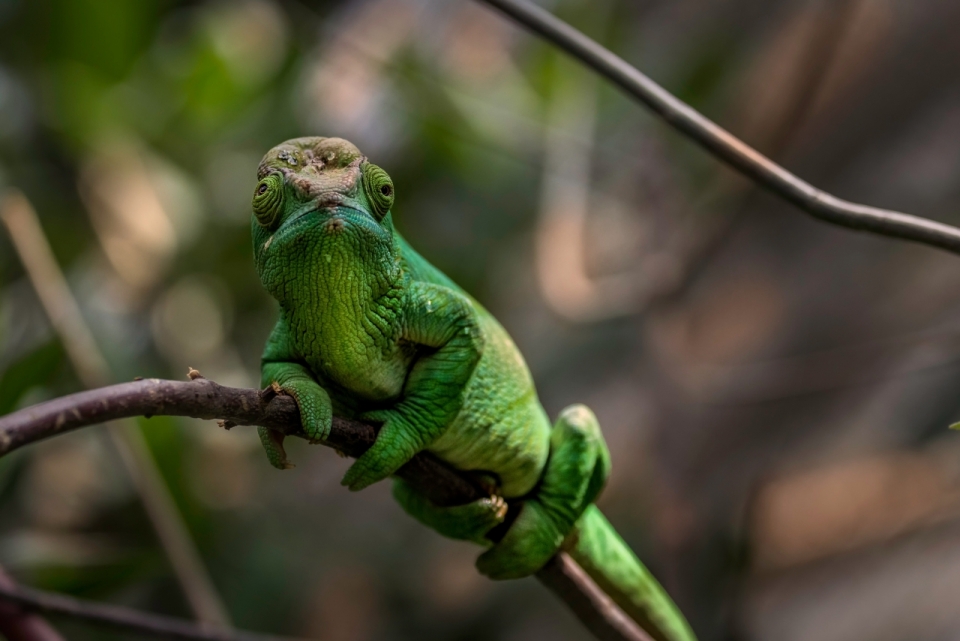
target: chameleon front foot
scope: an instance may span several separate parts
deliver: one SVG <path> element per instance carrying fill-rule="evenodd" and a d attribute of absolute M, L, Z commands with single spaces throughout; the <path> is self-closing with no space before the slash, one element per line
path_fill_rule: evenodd
<path fill-rule="evenodd" d="M 421 437 L 416 427 L 409 424 L 398 410 L 376 410 L 364 413 L 360 418 L 364 420 L 383 423 L 374 444 L 354 462 L 340 482 L 351 491 L 358 491 L 391 476 L 421 449 Z"/>
<path fill-rule="evenodd" d="M 328 436 L 332 426 L 332 404 L 326 391 L 311 377 L 302 371 L 301 366 L 288 364 L 271 364 L 265 370 L 265 383 L 269 380 L 268 393 L 290 395 L 296 402 L 299 410 L 302 429 L 310 443 L 319 442 Z M 283 445 L 284 434 L 261 427 L 257 430 L 271 465 L 279 469 L 289 469 L 295 466 L 287 460 Z"/>
<path fill-rule="evenodd" d="M 331 401 L 328 394 L 313 379 L 301 379 L 287 380 L 281 384 L 282 391 L 295 399 L 300 413 L 302 427 L 309 441 L 313 444 L 323 441 L 328 437 L 332 428 L 333 411 Z"/>

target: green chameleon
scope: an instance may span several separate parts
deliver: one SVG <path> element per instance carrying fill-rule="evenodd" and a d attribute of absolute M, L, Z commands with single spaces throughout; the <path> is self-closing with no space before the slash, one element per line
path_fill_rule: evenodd
<path fill-rule="evenodd" d="M 610 470 L 609 454 L 594 414 L 582 404 L 566 408 L 552 427 L 540 404 L 527 366 L 508 334 L 480 304 L 414 251 L 394 229 L 391 212 L 395 197 L 392 179 L 346 139 L 311 137 L 287 141 L 270 150 L 261 161 L 253 201 L 252 231 L 256 268 L 263 285 L 280 304 L 280 317 L 268 340 L 262 359 L 263 385 L 277 385 L 298 402 L 304 431 L 310 439 L 323 440 L 330 432 L 333 414 L 382 423 L 375 444 L 350 467 L 341 483 L 356 491 L 389 477 L 417 453 L 426 450 L 460 470 L 481 471 L 496 480 L 496 495 L 467 505 L 440 508 L 400 480 L 394 480 L 394 496 L 410 515 L 447 537 L 477 542 L 488 547 L 477 559 L 478 571 L 496 580 L 531 576 L 563 547 L 631 617 L 664 641 L 692 641 L 695 637 L 674 604 L 594 505 Z M 285 454 L 282 433 L 260 427 L 259 433 L 271 464 L 280 469 L 292 467 Z M 485 535 L 506 519 L 506 498 L 522 499 L 522 509 L 499 543 L 492 544 Z"/>

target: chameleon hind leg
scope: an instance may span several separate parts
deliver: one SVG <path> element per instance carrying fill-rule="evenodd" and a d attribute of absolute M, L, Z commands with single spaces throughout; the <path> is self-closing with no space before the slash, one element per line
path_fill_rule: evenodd
<path fill-rule="evenodd" d="M 510 527 L 502 540 L 480 556 L 477 561 L 479 571 L 493 579 L 512 579 L 531 575 L 541 568 L 557 551 L 583 512 L 599 494 L 604 485 L 610 469 L 609 453 L 594 414 L 584 405 L 573 405 L 563 411 L 554 426 L 551 435 L 551 453 L 540 484 L 531 497 L 524 500 L 520 513 Z"/>

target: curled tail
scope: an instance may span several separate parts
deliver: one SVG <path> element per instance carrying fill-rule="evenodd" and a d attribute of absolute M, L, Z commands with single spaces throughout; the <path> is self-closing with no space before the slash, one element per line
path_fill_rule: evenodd
<path fill-rule="evenodd" d="M 696 637 L 677 607 L 656 580 L 616 532 L 596 506 L 590 505 L 577 522 L 575 543 L 568 552 L 591 578 L 632 618 L 657 641 L 696 641 Z"/>

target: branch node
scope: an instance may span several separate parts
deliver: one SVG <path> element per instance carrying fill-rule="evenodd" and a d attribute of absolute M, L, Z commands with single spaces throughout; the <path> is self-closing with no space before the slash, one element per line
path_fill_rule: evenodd
<path fill-rule="evenodd" d="M 268 402 L 277 395 L 275 391 L 272 386 L 268 386 L 264 388 L 259 390 L 258 395 L 262 402 Z"/>

